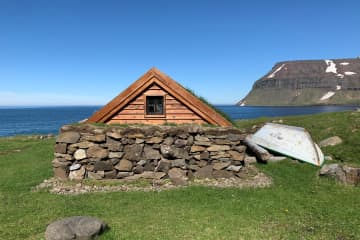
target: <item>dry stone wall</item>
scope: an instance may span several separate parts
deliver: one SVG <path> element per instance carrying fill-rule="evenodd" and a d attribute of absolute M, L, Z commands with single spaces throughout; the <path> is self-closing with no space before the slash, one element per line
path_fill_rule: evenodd
<path fill-rule="evenodd" d="M 141 178 L 152 179 L 160 179 L 169 178 L 176 184 L 183 184 L 190 178 L 227 178 L 239 176 L 244 163 L 245 152 L 246 148 L 243 144 L 246 134 L 235 128 L 207 128 L 196 125 L 174 126 L 143 126 L 139 127 L 103 126 L 97 126 L 85 124 L 79 125 L 66 125 L 62 127 L 56 141 L 55 150 L 55 158 L 52 163 L 55 177 L 66 179 L 80 180 L 85 178 L 96 179 L 120 179 L 133 180 Z"/>

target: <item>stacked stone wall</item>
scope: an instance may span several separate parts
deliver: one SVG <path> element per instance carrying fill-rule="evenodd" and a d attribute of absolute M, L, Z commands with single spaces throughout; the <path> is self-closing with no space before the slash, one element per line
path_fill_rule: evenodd
<path fill-rule="evenodd" d="M 55 158 L 52 163 L 55 177 L 66 179 L 79 180 L 86 178 L 95 179 L 123 179 L 130 180 L 142 178 L 151 179 L 160 179 L 169 178 L 177 184 L 181 184 L 185 181 L 192 178 L 221 178 L 240 177 L 244 162 L 246 148 L 243 144 L 246 134 L 237 128 L 207 128 L 197 125 L 175 126 L 141 126 L 137 127 L 105 126 L 97 126 L 85 124 L 79 125 L 67 125 L 62 127 L 56 140 L 55 151 Z"/>

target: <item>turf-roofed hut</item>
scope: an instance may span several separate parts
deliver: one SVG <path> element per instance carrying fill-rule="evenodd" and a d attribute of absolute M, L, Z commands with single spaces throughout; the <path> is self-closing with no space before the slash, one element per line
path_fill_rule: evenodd
<path fill-rule="evenodd" d="M 124 124 L 164 124 L 168 123 L 183 124 L 193 123 L 200 124 L 209 124 L 217 126 L 231 126 L 232 124 L 220 114 L 210 106 L 195 96 L 171 78 L 155 68 L 152 68 L 126 89 L 88 119 L 88 123 Z"/>

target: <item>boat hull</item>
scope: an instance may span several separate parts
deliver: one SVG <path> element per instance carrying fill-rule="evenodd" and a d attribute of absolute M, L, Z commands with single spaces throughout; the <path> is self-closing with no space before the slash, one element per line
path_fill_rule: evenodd
<path fill-rule="evenodd" d="M 251 140 L 257 144 L 272 151 L 277 152 L 282 154 L 317 166 L 321 166 L 323 164 L 324 158 L 323 154 L 318 146 L 313 141 L 310 135 L 304 128 L 285 125 L 272 123 L 267 123 L 253 135 L 251 136 Z"/>

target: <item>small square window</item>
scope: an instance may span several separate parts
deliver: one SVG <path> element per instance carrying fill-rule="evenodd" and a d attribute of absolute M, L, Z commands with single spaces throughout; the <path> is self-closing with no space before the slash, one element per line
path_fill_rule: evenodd
<path fill-rule="evenodd" d="M 149 115 L 164 115 L 164 97 L 162 96 L 146 96 L 146 114 Z"/>

